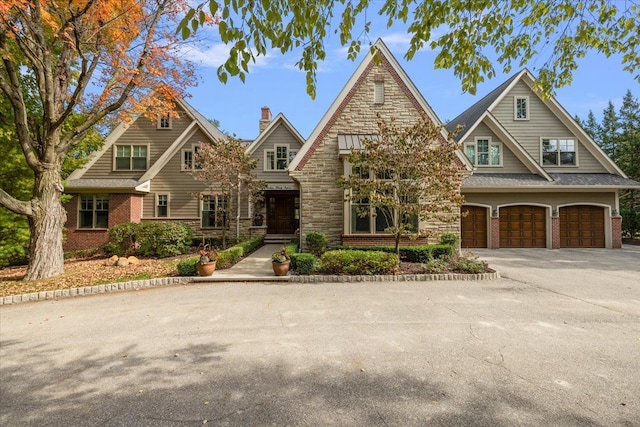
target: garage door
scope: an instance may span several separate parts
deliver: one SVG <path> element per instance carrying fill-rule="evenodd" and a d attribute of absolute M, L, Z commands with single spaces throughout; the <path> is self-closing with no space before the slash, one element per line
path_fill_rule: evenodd
<path fill-rule="evenodd" d="M 487 209 L 483 207 L 463 205 L 461 209 L 462 214 L 467 216 L 461 217 L 461 246 L 464 248 L 487 248 Z"/>
<path fill-rule="evenodd" d="M 500 220 L 500 248 L 546 248 L 546 211 L 545 207 L 529 206 L 513 206 L 500 208 L 499 212 Z"/>
<path fill-rule="evenodd" d="M 605 248 L 604 219 L 604 208 L 593 206 L 580 205 L 576 206 L 563 207 L 559 209 L 560 229 L 560 246 L 567 248 Z"/>

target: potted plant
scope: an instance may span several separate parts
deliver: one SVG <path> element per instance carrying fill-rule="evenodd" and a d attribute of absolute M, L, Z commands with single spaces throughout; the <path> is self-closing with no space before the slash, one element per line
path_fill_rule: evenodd
<path fill-rule="evenodd" d="M 216 266 L 217 256 L 217 252 L 211 250 L 210 245 L 201 245 L 200 252 L 200 258 L 196 265 L 197 271 L 200 276 L 208 276 L 212 275 L 215 270 Z"/>
<path fill-rule="evenodd" d="M 284 276 L 288 273 L 290 265 L 290 257 L 285 246 L 281 250 L 276 252 L 272 254 L 272 264 L 273 270 L 276 276 Z"/>

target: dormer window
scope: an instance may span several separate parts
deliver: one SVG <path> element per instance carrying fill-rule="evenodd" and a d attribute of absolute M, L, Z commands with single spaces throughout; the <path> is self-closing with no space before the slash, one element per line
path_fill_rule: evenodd
<path fill-rule="evenodd" d="M 265 156 L 264 161 L 264 171 L 281 171 L 286 170 L 290 162 L 294 159 L 297 154 L 297 150 L 290 150 L 287 145 L 277 145 L 272 149 L 263 151 Z"/>
<path fill-rule="evenodd" d="M 520 97 L 516 96 L 514 99 L 514 120 L 529 120 L 529 97 Z"/>
<path fill-rule="evenodd" d="M 167 114 L 159 117 L 157 123 L 157 129 L 171 129 L 172 127 L 172 119 L 168 112 Z"/>
<path fill-rule="evenodd" d="M 490 137 L 478 137 L 472 142 L 468 142 L 464 143 L 464 152 L 471 163 L 475 166 L 502 166 L 501 143 L 492 141 Z"/>

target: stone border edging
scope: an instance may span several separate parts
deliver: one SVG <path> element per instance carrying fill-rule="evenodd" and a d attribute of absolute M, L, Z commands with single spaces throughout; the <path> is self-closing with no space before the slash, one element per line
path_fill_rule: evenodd
<path fill-rule="evenodd" d="M 195 283 L 191 277 L 165 277 L 158 278 L 91 286 L 50 291 L 44 291 L 0 297 L 0 306 L 35 301 L 55 300 L 61 298 L 90 295 L 129 290 L 135 290 L 180 284 Z M 449 273 L 445 274 L 418 274 L 396 275 L 357 275 L 353 276 L 343 275 L 324 275 L 290 276 L 290 283 L 336 283 L 359 282 L 388 282 L 438 281 L 452 281 L 456 280 L 465 281 L 492 280 L 499 279 L 500 275 L 498 271 L 490 273 L 470 274 Z"/>
<path fill-rule="evenodd" d="M 393 282 L 416 281 L 467 281 L 490 280 L 495 280 L 500 278 L 499 271 L 489 273 L 471 274 L 450 273 L 442 274 L 417 274 L 395 275 L 321 275 L 291 276 L 290 282 L 297 283 L 303 283 L 356 282 L 380 282 L 389 281 Z"/>
<path fill-rule="evenodd" d="M 0 297 L 0 306 L 35 301 L 54 300 L 60 298 L 100 294 L 128 290 L 136 290 L 170 285 L 191 283 L 193 281 L 188 277 L 165 277 L 108 284 L 56 290 L 52 291 L 44 291 Z"/>

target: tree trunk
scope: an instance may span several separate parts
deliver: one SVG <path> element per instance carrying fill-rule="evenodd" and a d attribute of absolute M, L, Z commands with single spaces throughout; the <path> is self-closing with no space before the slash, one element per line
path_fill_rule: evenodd
<path fill-rule="evenodd" d="M 34 196 L 31 201 L 32 209 L 32 214 L 29 218 L 30 231 L 29 264 L 26 275 L 24 280 L 35 280 L 54 276 L 64 273 L 64 256 L 62 243 L 63 229 L 66 219 L 66 212 L 61 203 L 62 187 L 60 180 L 60 165 L 56 164 L 35 175 L 36 181 L 34 187 Z"/>

